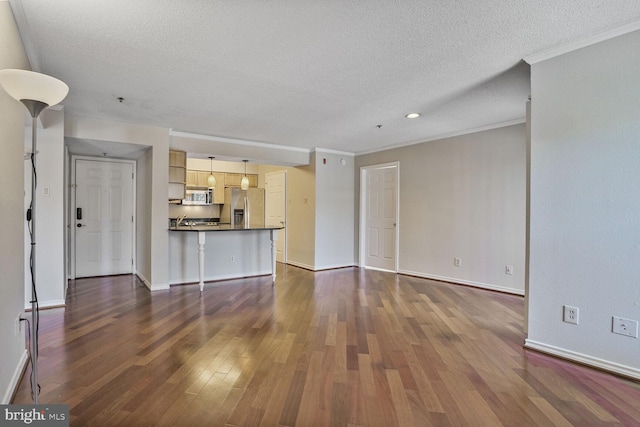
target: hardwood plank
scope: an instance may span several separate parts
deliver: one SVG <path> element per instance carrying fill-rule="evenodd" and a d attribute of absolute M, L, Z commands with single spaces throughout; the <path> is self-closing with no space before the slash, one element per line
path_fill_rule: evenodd
<path fill-rule="evenodd" d="M 242 425 L 284 426 L 307 425 L 330 426 L 517 425 L 640 425 L 640 384 L 522 348 L 524 307 L 521 297 L 383 272 L 352 268 L 315 272 L 278 264 L 278 282 L 272 287 L 269 276 L 207 283 L 202 295 L 197 285 L 184 285 L 151 294 L 134 275 L 70 280 L 66 307 L 41 312 L 40 332 L 40 403 L 69 403 L 71 425 L 237 426 Z M 12 403 L 31 403 L 28 368 Z"/>
<path fill-rule="evenodd" d="M 415 425 L 413 415 L 405 389 L 399 371 L 388 369 L 385 370 L 394 407 L 398 420 L 399 426 L 408 426 Z"/>

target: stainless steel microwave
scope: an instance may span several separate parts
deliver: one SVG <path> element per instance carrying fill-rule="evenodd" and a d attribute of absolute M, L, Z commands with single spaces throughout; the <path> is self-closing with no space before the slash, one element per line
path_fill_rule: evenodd
<path fill-rule="evenodd" d="M 185 197 L 182 202 L 183 205 L 212 205 L 212 189 L 204 190 L 191 190 L 187 189 L 186 192 Z"/>

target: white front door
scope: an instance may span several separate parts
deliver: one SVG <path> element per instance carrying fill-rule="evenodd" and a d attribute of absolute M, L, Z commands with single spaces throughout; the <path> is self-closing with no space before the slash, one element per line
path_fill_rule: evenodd
<path fill-rule="evenodd" d="M 74 218 L 75 234 L 75 277 L 83 277 L 132 273 L 133 233 L 133 164 L 114 161 L 83 160 L 75 159 L 75 173 L 76 189 Z"/>
<path fill-rule="evenodd" d="M 266 198 L 265 205 L 265 225 L 286 225 L 286 170 L 277 172 L 267 173 L 265 176 Z M 286 263 L 286 226 L 285 229 L 279 231 L 276 246 L 276 262 Z"/>
<path fill-rule="evenodd" d="M 382 270 L 397 271 L 396 255 L 398 190 L 397 183 L 398 168 L 396 164 L 365 167 L 363 173 L 363 182 L 364 228 L 364 240 L 361 245 L 361 251 L 364 251 L 364 266 Z"/>

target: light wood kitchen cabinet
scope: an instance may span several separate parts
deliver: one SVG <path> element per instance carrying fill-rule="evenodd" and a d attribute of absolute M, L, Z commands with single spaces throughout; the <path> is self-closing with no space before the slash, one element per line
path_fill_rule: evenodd
<path fill-rule="evenodd" d="M 216 179 L 216 186 L 213 192 L 213 204 L 221 204 L 225 203 L 224 197 L 225 179 L 225 173 L 220 173 L 214 172 L 213 174 Z"/>
<path fill-rule="evenodd" d="M 175 150 L 169 150 L 169 189 L 168 200 L 181 200 L 185 197 L 186 177 L 186 152 Z"/>
<path fill-rule="evenodd" d="M 200 187 L 208 187 L 208 178 L 210 174 L 210 172 L 204 171 L 197 171 L 197 185 Z M 216 181 L 216 185 L 217 187 L 217 183 Z"/>
<path fill-rule="evenodd" d="M 208 182 L 208 178 L 210 174 L 210 171 L 191 170 L 187 170 L 187 187 L 202 188 L 209 188 Z M 216 176 L 221 174 L 213 173 L 216 178 L 216 186 L 218 186 L 218 176 Z M 221 184 L 224 186 L 224 183 Z M 221 175 L 224 176 L 224 174 Z"/>
<path fill-rule="evenodd" d="M 232 187 L 240 187 L 242 178 L 245 175 L 241 173 L 225 173 L 225 186 Z M 246 175 L 249 180 L 249 187 L 258 187 L 258 174 L 248 174 Z"/>
<path fill-rule="evenodd" d="M 210 173 L 209 171 L 191 170 L 187 170 L 186 175 L 187 177 L 186 184 L 188 188 L 193 188 L 202 189 L 209 188 L 208 179 Z M 225 173 L 217 172 L 212 173 L 216 179 L 216 185 L 213 192 L 213 204 L 224 204 Z"/>
<path fill-rule="evenodd" d="M 186 183 L 187 187 L 196 187 L 197 185 L 197 171 L 193 170 L 187 170 L 186 174 L 187 180 L 186 178 Z"/>

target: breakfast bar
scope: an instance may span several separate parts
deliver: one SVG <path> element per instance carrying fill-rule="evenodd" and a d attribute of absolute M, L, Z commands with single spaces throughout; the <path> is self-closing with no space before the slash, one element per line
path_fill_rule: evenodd
<path fill-rule="evenodd" d="M 202 293 L 205 281 L 227 279 L 271 274 L 273 284 L 276 279 L 276 244 L 278 231 L 283 226 L 264 226 L 254 227 L 241 225 L 221 224 L 219 225 L 179 225 L 170 227 L 170 260 L 169 271 L 171 284 L 175 284 L 193 282 L 193 274 L 195 269 L 194 260 L 197 259 L 198 282 Z"/>

